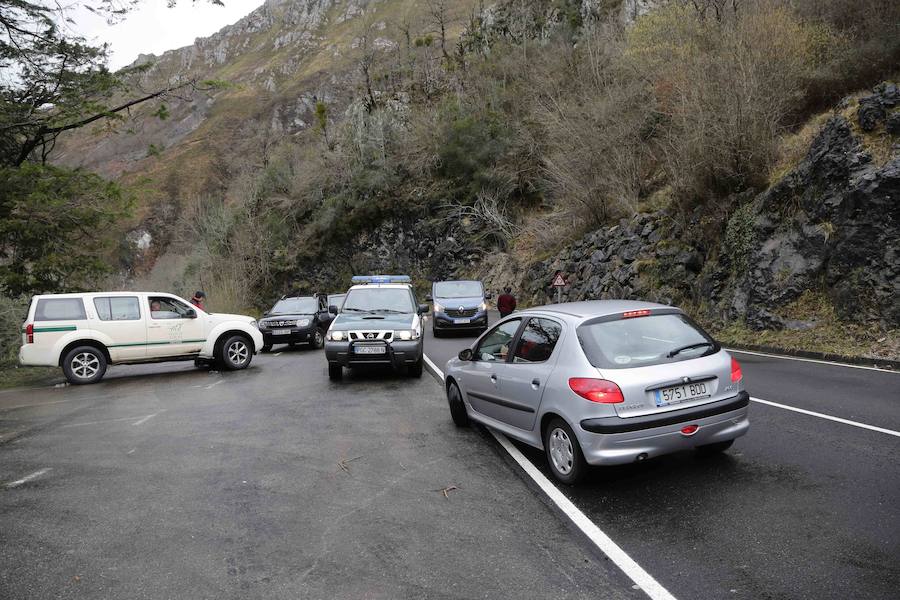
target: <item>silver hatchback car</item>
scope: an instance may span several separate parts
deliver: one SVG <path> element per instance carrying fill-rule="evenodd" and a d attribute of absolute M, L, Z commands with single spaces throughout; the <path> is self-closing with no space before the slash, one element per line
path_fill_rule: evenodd
<path fill-rule="evenodd" d="M 695 447 L 702 452 L 720 452 L 729 448 L 735 439 L 748 431 L 749 394 L 744 390 L 740 365 L 679 308 L 645 302 L 604 300 L 552 305 L 525 310 L 506 317 L 447 364 L 445 385 L 452 418 L 459 427 L 467 425 L 470 419 L 495 429 L 515 439 L 544 450 L 555 478 L 570 485 L 582 477 L 589 465 L 624 464 Z"/>

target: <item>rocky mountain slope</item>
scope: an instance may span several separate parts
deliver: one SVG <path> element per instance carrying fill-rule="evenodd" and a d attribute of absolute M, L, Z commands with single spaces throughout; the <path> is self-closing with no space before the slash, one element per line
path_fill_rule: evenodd
<path fill-rule="evenodd" d="M 481 277 L 493 290 L 512 285 L 528 304 L 553 299 L 547 285 L 557 270 L 567 275 L 564 299 L 641 298 L 683 305 L 716 330 L 736 341 L 766 341 L 757 332 L 770 331 L 772 343 L 790 342 L 885 357 L 900 352 L 900 264 L 898 260 L 900 181 L 900 94 L 890 82 L 811 117 L 781 142 L 795 153 L 760 187 L 758 174 L 702 199 L 674 192 L 659 131 L 671 124 L 671 78 L 655 82 L 653 101 L 645 91 L 599 106 L 591 119 L 635 102 L 646 104 L 646 114 L 635 117 L 638 143 L 651 149 L 632 163 L 600 162 L 599 170 L 618 164 L 637 170 L 636 202 L 611 211 L 603 224 L 586 226 L 579 212 L 564 215 L 573 224 L 535 242 L 531 223 L 559 217 L 559 205 L 576 203 L 553 170 L 560 159 L 544 146 L 554 113 L 543 104 L 560 99 L 529 92 L 529 114 L 520 115 L 516 77 L 536 86 L 519 71 L 534 62 L 540 86 L 573 85 L 553 80 L 576 52 L 619 52 L 630 43 L 657 51 L 661 44 L 630 32 L 584 39 L 578 28 L 597 15 L 628 24 L 668 3 L 646 0 L 501 2 L 398 0 L 270 0 L 243 20 L 192 46 L 139 60 L 152 64 L 139 82 L 147 89 L 186 76 L 218 84 L 167 100 L 163 119 L 149 116 L 150 108 L 125 123 L 64 139 L 55 160 L 118 178 L 138 194 L 138 211 L 125 228 L 124 284 L 187 290 L 223 274 L 214 293 L 233 307 L 263 306 L 278 289 L 338 289 L 353 272 L 397 271 L 410 273 L 418 283 L 450 277 Z M 589 113 L 590 90 L 571 110 Z M 598 136 L 628 115 L 624 113 L 596 129 Z M 610 45 L 601 51 L 588 46 L 597 40 Z M 626 93 L 609 80 L 610 91 Z M 469 218 L 479 201 L 482 213 Z"/>

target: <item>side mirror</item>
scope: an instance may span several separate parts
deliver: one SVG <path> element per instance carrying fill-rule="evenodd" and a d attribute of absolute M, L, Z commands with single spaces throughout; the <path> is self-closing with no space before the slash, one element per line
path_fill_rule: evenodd
<path fill-rule="evenodd" d="M 427 296 L 426 294 L 426 301 L 430 302 L 433 301 L 433 297 L 432 294 L 428 294 Z"/>
<path fill-rule="evenodd" d="M 466 361 L 466 362 L 474 360 L 474 351 L 470 348 L 466 348 L 459 352 L 458 357 L 459 361 Z"/>
<path fill-rule="evenodd" d="M 197 316 L 196 310 L 192 309 L 188 309 L 186 313 L 184 318 L 190 319 L 194 319 L 198 317 Z"/>
<path fill-rule="evenodd" d="M 337 315 L 339 311 L 338 312 L 338 307 L 334 305 L 331 305 L 328 307 L 328 311 L 330 314 Z"/>
<path fill-rule="evenodd" d="M 492 299 L 492 295 L 490 292 L 486 292 L 484 295 L 484 299 L 488 300 Z"/>
<path fill-rule="evenodd" d="M 427 304 L 419 304 L 418 307 L 418 314 L 422 315 L 423 314 L 427 314 L 429 311 L 429 305 Z"/>

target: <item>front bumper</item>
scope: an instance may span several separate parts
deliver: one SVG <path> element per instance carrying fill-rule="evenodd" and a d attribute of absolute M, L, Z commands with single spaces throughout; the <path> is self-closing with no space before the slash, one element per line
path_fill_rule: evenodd
<path fill-rule="evenodd" d="M 456 330 L 485 329 L 488 325 L 488 316 L 486 311 L 478 311 L 474 316 L 463 318 L 450 317 L 444 312 L 435 312 L 433 315 L 433 324 L 436 329 Z"/>
<path fill-rule="evenodd" d="M 742 392 L 732 399 L 724 402 L 718 407 L 700 407 L 696 409 L 643 419 L 639 418 L 625 419 L 617 417 L 582 420 L 576 431 L 586 462 L 593 465 L 611 465 L 632 463 L 640 458 L 650 458 L 713 443 L 729 441 L 746 434 L 749 428 L 749 394 Z M 698 426 L 697 432 L 689 436 L 682 434 L 681 429 L 690 423 Z"/>
<path fill-rule="evenodd" d="M 417 340 L 405 341 L 395 340 L 390 343 L 381 342 L 385 347 L 385 352 L 381 354 L 356 354 L 352 348 L 359 342 L 353 341 L 326 341 L 325 346 L 326 357 L 329 363 L 336 363 L 346 367 L 352 367 L 370 365 L 386 365 L 398 370 L 408 365 L 414 364 L 422 360 L 423 352 L 423 342 L 421 338 Z M 369 341 L 364 345 L 372 345 Z"/>
<path fill-rule="evenodd" d="M 279 334 L 277 335 L 272 332 L 276 329 L 260 329 L 263 336 L 265 345 L 269 345 L 287 343 L 313 343 L 317 327 L 314 325 L 310 325 L 305 327 L 292 327 L 289 334 Z"/>

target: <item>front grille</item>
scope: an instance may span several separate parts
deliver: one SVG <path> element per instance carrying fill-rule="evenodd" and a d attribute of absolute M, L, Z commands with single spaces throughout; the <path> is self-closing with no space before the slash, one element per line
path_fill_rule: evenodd
<path fill-rule="evenodd" d="M 265 325 L 269 327 L 291 327 L 296 326 L 297 322 L 296 320 L 271 320 L 265 322 Z"/>
<path fill-rule="evenodd" d="M 349 333 L 350 340 L 359 341 L 374 341 L 378 340 L 387 341 L 392 339 L 393 331 L 354 331 Z"/>
<path fill-rule="evenodd" d="M 448 316 L 453 318 L 468 317 L 473 317 L 478 312 L 478 308 L 472 308 L 470 309 L 448 309 L 445 311 Z"/>

